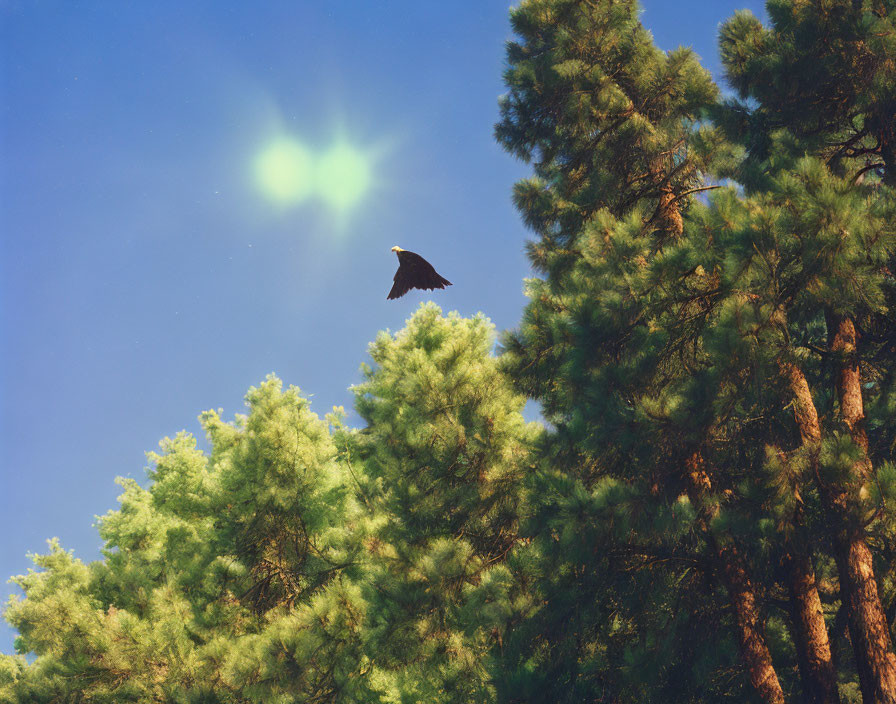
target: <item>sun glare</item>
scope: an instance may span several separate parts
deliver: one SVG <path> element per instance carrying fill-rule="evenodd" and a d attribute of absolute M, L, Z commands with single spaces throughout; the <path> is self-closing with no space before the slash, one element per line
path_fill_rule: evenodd
<path fill-rule="evenodd" d="M 283 138 L 274 141 L 259 153 L 255 162 L 255 175 L 258 186 L 263 193 L 274 201 L 286 204 L 297 203 L 310 195 L 313 185 L 313 158 L 307 149 L 296 140 Z"/>
<path fill-rule="evenodd" d="M 318 198 L 333 210 L 346 216 L 371 188 L 372 155 L 361 151 L 340 138 L 325 151 L 317 156 L 297 140 L 282 136 L 266 145 L 256 156 L 254 166 L 256 183 L 260 191 L 270 200 L 283 205 L 294 205 L 312 197 Z"/>
<path fill-rule="evenodd" d="M 321 197 L 334 209 L 345 209 L 350 207 L 363 197 L 370 184 L 370 168 L 367 157 L 349 145 L 340 143 L 332 147 L 322 156 L 318 165 L 316 186 Z"/>

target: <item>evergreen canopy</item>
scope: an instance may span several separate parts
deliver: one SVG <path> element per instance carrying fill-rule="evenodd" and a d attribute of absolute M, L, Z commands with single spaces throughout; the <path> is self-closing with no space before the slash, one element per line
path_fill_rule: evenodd
<path fill-rule="evenodd" d="M 422 305 L 400 332 L 378 335 L 353 396 L 362 427 L 350 428 L 340 410 L 320 420 L 297 389 L 270 377 L 246 395 L 247 413 L 227 422 L 214 410 L 200 416 L 211 451 L 183 432 L 149 455 L 148 485 L 122 479 L 121 507 L 100 519 L 104 559 L 84 565 L 53 540 L 4 612 L 18 632 L 17 655 L 0 656 L 0 702 L 807 702 L 896 702 L 896 667 L 891 628 L 896 612 L 896 160 L 896 8 L 890 0 L 769 0 L 769 27 L 741 11 L 720 28 L 720 49 L 733 95 L 723 96 L 690 50 L 660 51 L 639 21 L 635 0 L 523 0 L 510 14 L 512 28 L 496 139 L 533 168 L 512 196 L 533 237 L 528 251 L 538 277 L 527 281 L 528 302 L 518 328 L 503 335 L 498 357 L 491 323 Z M 522 413 L 526 397 L 538 400 L 545 424 L 527 424 Z"/>

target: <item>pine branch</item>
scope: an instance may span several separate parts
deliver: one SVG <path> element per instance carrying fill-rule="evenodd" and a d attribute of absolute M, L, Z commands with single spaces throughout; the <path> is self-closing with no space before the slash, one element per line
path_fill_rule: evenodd
<path fill-rule="evenodd" d="M 710 185 L 691 189 L 682 193 L 675 197 L 674 201 L 672 202 L 676 202 L 683 198 L 695 193 L 705 191 L 719 189 L 724 186 L 718 185 Z"/>
<path fill-rule="evenodd" d="M 858 183 L 859 178 L 865 173 L 871 170 L 875 169 L 884 168 L 886 165 L 883 163 L 874 163 L 867 165 L 858 171 L 855 175 L 852 180 L 853 184 Z"/>
<path fill-rule="evenodd" d="M 809 343 L 801 343 L 794 346 L 807 349 L 818 354 L 823 357 L 829 357 L 833 354 L 828 350 L 823 349 Z"/>

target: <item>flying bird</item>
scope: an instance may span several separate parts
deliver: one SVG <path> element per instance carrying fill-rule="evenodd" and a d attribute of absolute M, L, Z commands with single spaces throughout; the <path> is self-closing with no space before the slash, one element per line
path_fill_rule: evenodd
<path fill-rule="evenodd" d="M 403 249 L 395 245 L 391 251 L 395 252 L 399 260 L 399 267 L 395 274 L 393 287 L 387 297 L 388 300 L 400 298 L 412 288 L 424 290 L 442 289 L 453 284 L 437 273 L 431 264 L 418 254 Z"/>

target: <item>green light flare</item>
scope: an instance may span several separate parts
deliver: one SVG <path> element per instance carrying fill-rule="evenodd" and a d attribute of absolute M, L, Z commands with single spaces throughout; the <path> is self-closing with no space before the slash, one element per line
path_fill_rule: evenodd
<path fill-rule="evenodd" d="M 304 146 L 295 140 L 287 138 L 280 138 L 271 143 L 258 154 L 255 161 L 255 174 L 258 187 L 270 199 L 283 204 L 297 203 L 311 194 L 314 173 L 312 156 Z"/>
<path fill-rule="evenodd" d="M 369 161 L 364 155 L 347 144 L 339 143 L 332 147 L 321 157 L 317 170 L 316 184 L 319 195 L 334 209 L 345 210 L 357 203 L 364 195 L 369 188 L 371 178 Z"/>

